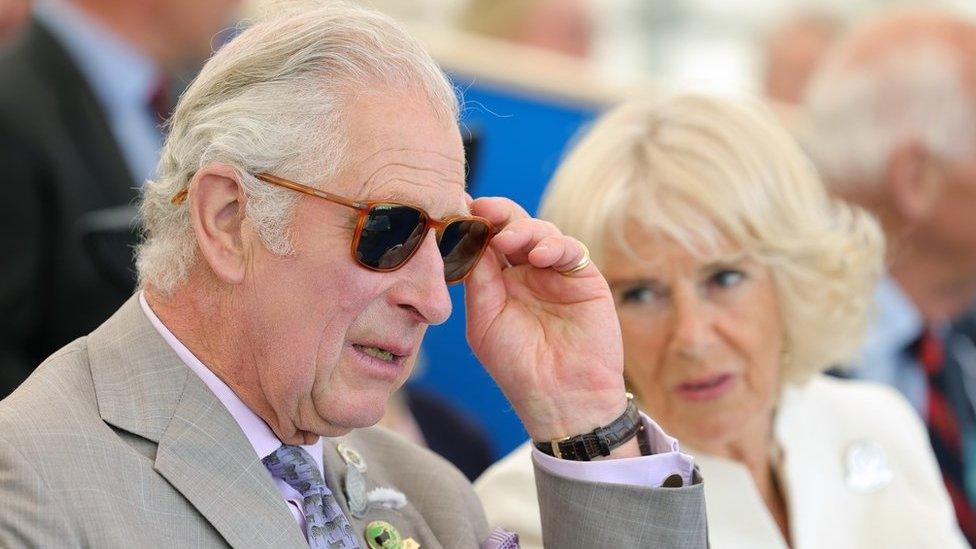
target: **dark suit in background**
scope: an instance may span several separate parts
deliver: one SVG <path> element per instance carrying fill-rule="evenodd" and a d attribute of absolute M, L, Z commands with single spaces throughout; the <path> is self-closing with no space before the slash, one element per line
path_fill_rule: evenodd
<path fill-rule="evenodd" d="M 130 295 L 131 289 L 112 282 L 103 277 L 80 244 L 87 215 L 94 211 L 130 204 L 139 195 L 98 100 L 64 49 L 38 21 L 31 21 L 19 38 L 0 54 L 0 243 L 4 259 L 0 264 L 0 399 L 14 389 L 43 359 L 65 343 L 94 329 Z"/>
<path fill-rule="evenodd" d="M 477 479 L 495 460 L 488 436 L 483 427 L 441 396 L 436 393 L 413 386 L 404 387 L 406 403 L 418 426 L 429 449 L 445 458 L 461 470 L 470 481 Z"/>

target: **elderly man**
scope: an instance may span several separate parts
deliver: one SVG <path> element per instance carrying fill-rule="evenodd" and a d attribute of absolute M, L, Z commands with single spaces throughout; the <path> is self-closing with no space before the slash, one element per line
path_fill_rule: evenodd
<path fill-rule="evenodd" d="M 809 123 L 802 138 L 824 177 L 837 193 L 870 209 L 878 216 L 888 239 L 889 276 L 876 295 L 876 318 L 854 375 L 889 383 L 902 391 L 927 421 L 930 437 L 962 527 L 970 542 L 976 544 L 976 420 L 972 405 L 976 390 L 976 326 L 969 311 L 976 296 L 976 43 L 976 24 L 946 13 L 913 10 L 885 15 L 858 28 L 816 77 L 805 104 Z"/>
<path fill-rule="evenodd" d="M 462 188 L 464 166 L 454 90 L 423 50 L 389 19 L 357 9 L 334 6 L 280 14 L 246 31 L 214 56 L 182 98 L 176 110 L 156 181 L 148 185 L 142 207 L 148 235 L 137 257 L 142 289 L 94 332 L 55 353 L 0 406 L 0 546 L 475 547 L 510 542 L 501 531 L 491 534 L 475 494 L 460 473 L 435 456 L 371 425 L 380 420 L 389 396 L 408 376 L 426 327 L 443 322 L 452 311 L 446 285 L 466 279 L 466 311 L 470 346 L 507 395 L 530 435 L 539 442 L 537 477 L 548 542 L 557 547 L 697 547 L 706 544 L 702 492 L 691 461 L 649 419 L 640 417 L 623 392 L 621 338 L 608 286 L 579 243 L 502 198 L 472 200 Z"/>

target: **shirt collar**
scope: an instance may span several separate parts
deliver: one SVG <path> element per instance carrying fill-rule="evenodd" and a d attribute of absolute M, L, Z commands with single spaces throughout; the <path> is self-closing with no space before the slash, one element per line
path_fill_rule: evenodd
<path fill-rule="evenodd" d="M 269 455 L 280 447 L 282 443 L 267 424 L 243 403 L 237 395 L 184 345 L 169 330 L 155 314 L 146 301 L 144 292 L 140 292 L 139 297 L 140 306 L 154 327 L 180 358 L 207 386 L 230 413 L 238 424 L 260 459 Z M 312 456 L 324 479 L 323 444 L 321 437 L 314 444 L 301 446 Z"/>
<path fill-rule="evenodd" d="M 111 111 L 121 105 L 147 107 L 162 74 L 154 61 L 106 25 L 65 0 L 41 0 L 35 5 L 34 14 L 55 36 L 72 58 L 107 111 Z"/>
<path fill-rule="evenodd" d="M 924 321 L 920 313 L 895 280 L 890 277 L 884 277 L 876 289 L 874 299 L 875 308 L 874 315 L 866 341 L 865 348 L 877 353 L 893 355 L 901 352 L 918 338 L 924 327 Z"/>

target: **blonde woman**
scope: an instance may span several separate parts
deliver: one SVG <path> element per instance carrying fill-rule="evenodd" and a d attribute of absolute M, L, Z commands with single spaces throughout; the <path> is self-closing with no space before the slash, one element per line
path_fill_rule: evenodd
<path fill-rule="evenodd" d="M 883 386 L 827 378 L 822 371 L 849 358 L 858 347 L 866 322 L 872 289 L 881 271 L 882 240 L 877 223 L 862 211 L 829 199 L 811 166 L 786 131 L 760 106 L 685 94 L 660 103 L 637 102 L 624 105 L 600 119 L 562 165 L 544 196 L 541 215 L 586 244 L 612 289 L 623 331 L 627 379 L 640 404 L 695 457 L 703 475 L 711 547 L 964 547 L 922 424 L 901 397 Z M 541 546 L 528 443 L 485 473 L 477 484 L 491 521 L 520 531 L 524 547 Z"/>

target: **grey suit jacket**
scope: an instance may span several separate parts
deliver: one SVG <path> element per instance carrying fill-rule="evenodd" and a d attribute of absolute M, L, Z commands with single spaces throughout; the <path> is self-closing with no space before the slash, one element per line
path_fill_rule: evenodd
<path fill-rule="evenodd" d="M 267 471 L 233 418 L 206 386 L 182 362 L 151 325 L 134 297 L 93 333 L 66 346 L 46 360 L 22 386 L 0 404 L 0 547 L 307 547 L 302 534 Z M 476 547 L 489 534 L 481 504 L 464 476 L 443 459 L 380 428 L 370 428 L 325 441 L 326 478 L 358 535 L 370 520 L 385 520 L 425 547 Z M 676 490 L 654 490 L 579 482 L 538 472 L 540 500 L 551 518 L 544 533 L 553 547 L 613 547 L 642 545 L 660 547 L 700 547 L 705 545 L 704 506 L 701 486 Z M 357 449 L 369 466 L 366 475 L 369 486 L 394 487 L 405 494 L 409 503 L 401 509 L 372 511 L 362 520 L 351 515 L 342 488 L 346 467 L 335 447 L 340 442 Z"/>

